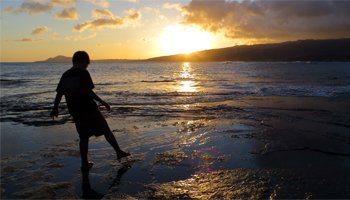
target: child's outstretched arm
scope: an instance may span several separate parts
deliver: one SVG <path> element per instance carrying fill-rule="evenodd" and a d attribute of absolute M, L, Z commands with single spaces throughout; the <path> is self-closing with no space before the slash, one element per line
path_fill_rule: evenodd
<path fill-rule="evenodd" d="M 89 95 L 95 100 L 99 102 L 104 106 L 105 106 L 108 111 L 110 111 L 110 105 L 99 97 L 93 90 L 88 90 Z"/>
<path fill-rule="evenodd" d="M 58 117 L 58 107 L 63 95 L 64 94 L 58 93 L 57 93 L 55 98 L 54 105 L 54 106 L 50 114 L 50 118 L 51 116 L 54 120 L 54 117 Z"/>

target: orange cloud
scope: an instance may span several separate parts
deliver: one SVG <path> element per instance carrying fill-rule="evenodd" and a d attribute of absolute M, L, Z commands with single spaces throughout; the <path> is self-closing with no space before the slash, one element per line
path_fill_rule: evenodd
<path fill-rule="evenodd" d="M 127 2 L 134 3 L 138 3 L 140 1 L 138 0 L 126 0 Z"/>
<path fill-rule="evenodd" d="M 51 0 L 47 2 L 38 1 L 32 0 L 28 0 L 24 2 L 19 6 L 17 7 L 12 7 L 12 6 L 4 8 L 3 11 L 6 13 L 19 13 L 38 14 L 49 13 L 54 7 L 55 6 L 60 6 L 69 7 L 73 6 L 76 2 L 76 0 Z"/>
<path fill-rule="evenodd" d="M 96 5 L 106 8 L 109 7 L 110 4 L 109 4 L 108 0 L 85 0 L 85 1 L 93 4 Z"/>
<path fill-rule="evenodd" d="M 15 8 L 11 6 L 9 7 L 7 7 L 3 9 L 3 12 L 6 13 L 12 13 L 16 12 L 16 8 Z"/>
<path fill-rule="evenodd" d="M 175 3 L 165 3 L 161 6 L 165 9 L 174 9 L 180 11 L 184 10 L 183 9 L 182 7 L 183 7 L 182 5 Z"/>
<path fill-rule="evenodd" d="M 75 31 L 81 32 L 88 29 L 93 30 L 98 29 L 109 28 L 113 28 L 120 27 L 123 25 L 127 25 L 128 23 L 136 21 L 140 19 L 141 18 L 141 14 L 138 12 L 134 10 L 129 10 L 128 13 L 128 15 L 122 18 L 116 16 L 112 16 L 107 18 L 101 18 L 90 21 L 89 21 L 76 25 L 74 28 Z"/>
<path fill-rule="evenodd" d="M 44 39 L 40 39 L 28 38 L 20 38 L 22 39 L 18 39 L 14 41 L 21 42 L 32 42 L 41 41 Z"/>
<path fill-rule="evenodd" d="M 47 33 L 49 29 L 47 28 L 49 27 L 44 26 L 43 27 L 39 27 L 35 28 L 32 32 L 32 35 L 42 34 Z"/>
<path fill-rule="evenodd" d="M 133 9 L 131 9 L 127 11 L 128 15 L 126 17 L 127 19 L 136 20 L 140 19 L 141 15 L 140 13 Z"/>
<path fill-rule="evenodd" d="M 16 8 L 11 6 L 4 9 L 5 12 L 8 13 L 22 13 L 35 14 L 39 14 L 46 13 L 51 11 L 53 7 L 52 5 L 48 3 L 44 3 L 33 1 L 24 1 L 20 6 Z"/>
<path fill-rule="evenodd" d="M 317 1 L 268 1 L 258 0 L 252 1 L 248 0 L 238 1 L 232 1 L 218 0 L 212 1 L 192 0 L 189 5 L 183 7 L 184 20 L 183 24 L 195 24 L 208 31 L 215 32 L 223 32 L 228 38 L 261 39 L 269 39 L 280 40 L 291 39 L 314 38 L 326 38 L 349 37 L 350 33 L 350 1 L 344 1 L 329 0 Z"/>
<path fill-rule="evenodd" d="M 63 9 L 60 13 L 59 11 L 56 15 L 56 19 L 71 20 L 77 20 L 79 17 L 79 15 L 76 9 L 74 8 L 67 8 Z"/>
<path fill-rule="evenodd" d="M 91 13 L 94 18 L 105 17 L 103 16 L 112 17 L 114 16 L 112 12 L 107 9 L 96 9 L 91 12 Z"/>
<path fill-rule="evenodd" d="M 87 29 L 101 29 L 107 27 L 117 27 L 123 25 L 123 20 L 119 18 L 108 18 L 110 19 L 100 18 L 102 19 L 98 19 L 91 21 L 86 22 L 77 25 L 73 28 L 77 31 L 81 32 Z"/>
<path fill-rule="evenodd" d="M 50 3 L 52 5 L 58 5 L 62 6 L 69 7 L 73 6 L 76 2 L 76 0 L 51 0 Z"/>

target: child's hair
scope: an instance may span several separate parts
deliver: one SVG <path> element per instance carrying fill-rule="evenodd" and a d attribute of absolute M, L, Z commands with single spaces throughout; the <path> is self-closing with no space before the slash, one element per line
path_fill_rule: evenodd
<path fill-rule="evenodd" d="M 88 54 L 84 51 L 78 51 L 74 53 L 72 60 L 73 64 L 75 63 L 86 62 L 89 64 L 90 64 L 90 59 Z"/>

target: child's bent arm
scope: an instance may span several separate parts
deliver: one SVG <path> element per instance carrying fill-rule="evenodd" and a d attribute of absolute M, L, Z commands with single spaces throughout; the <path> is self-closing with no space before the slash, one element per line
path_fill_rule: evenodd
<path fill-rule="evenodd" d="M 107 103 L 98 96 L 93 90 L 89 90 L 89 95 L 95 100 L 99 102 L 104 106 L 108 109 L 106 110 L 110 110 L 110 107 L 108 103 Z"/>
<path fill-rule="evenodd" d="M 54 106 L 50 115 L 50 117 L 55 118 L 53 117 L 58 117 L 58 107 L 63 95 L 64 94 L 58 93 L 57 93 L 55 98 L 54 105 Z"/>

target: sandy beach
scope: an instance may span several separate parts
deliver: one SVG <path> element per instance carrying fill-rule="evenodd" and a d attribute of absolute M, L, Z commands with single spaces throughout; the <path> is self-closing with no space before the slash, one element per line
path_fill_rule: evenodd
<path fill-rule="evenodd" d="M 350 198 L 350 170 L 350 113 L 349 96 L 342 96 L 334 98 L 312 97 L 269 97 L 246 97 L 235 100 L 210 104 L 197 104 L 180 115 L 166 116 L 133 116 L 133 112 L 123 115 L 123 107 L 112 106 L 112 113 L 104 112 L 113 131 L 121 146 L 133 154 L 130 158 L 118 162 L 112 150 L 102 138 L 91 138 L 90 159 L 96 163 L 88 175 L 81 174 L 79 163 L 78 139 L 73 123 L 38 127 L 2 121 L 1 128 L 2 133 L 1 142 L 2 149 L 1 164 L 1 198 L 85 198 L 89 197 L 109 199 L 119 198 L 193 198 L 197 199 L 220 198 L 278 199 L 285 198 Z M 18 132 L 23 132 L 24 137 L 19 138 L 14 136 Z M 205 107 L 211 109 L 197 109 Z"/>

